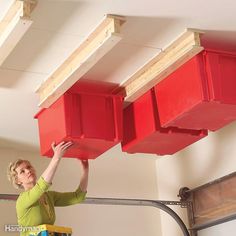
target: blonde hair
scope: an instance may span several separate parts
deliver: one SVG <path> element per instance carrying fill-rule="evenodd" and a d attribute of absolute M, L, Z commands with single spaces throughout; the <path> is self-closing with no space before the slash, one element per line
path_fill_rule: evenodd
<path fill-rule="evenodd" d="M 22 185 L 17 183 L 17 173 L 16 168 L 23 163 L 27 163 L 28 165 L 32 166 L 30 162 L 28 160 L 18 159 L 15 161 L 10 163 L 7 169 L 7 175 L 8 179 L 16 189 L 23 189 L 23 186 Z"/>

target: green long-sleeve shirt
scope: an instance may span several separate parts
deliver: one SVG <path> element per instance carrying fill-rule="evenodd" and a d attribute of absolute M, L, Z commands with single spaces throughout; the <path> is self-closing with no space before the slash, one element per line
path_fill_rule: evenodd
<path fill-rule="evenodd" d="M 41 176 L 33 188 L 28 191 L 22 192 L 19 196 L 16 203 L 16 209 L 18 221 L 18 224 L 23 227 L 28 227 L 35 226 L 43 224 L 54 224 L 56 218 L 55 213 L 54 206 L 66 206 L 76 204 L 81 202 L 85 199 L 86 193 L 79 188 L 74 192 L 66 192 L 64 193 L 52 191 L 47 191 L 51 185 L 45 181 Z M 25 232 L 21 232 L 21 236 L 29 235 Z"/>

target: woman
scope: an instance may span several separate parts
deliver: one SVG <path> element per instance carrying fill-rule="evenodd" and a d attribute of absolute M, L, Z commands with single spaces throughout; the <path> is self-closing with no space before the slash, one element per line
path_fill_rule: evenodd
<path fill-rule="evenodd" d="M 54 155 L 46 169 L 37 181 L 35 170 L 29 161 L 19 159 L 13 163 L 10 163 L 8 170 L 8 177 L 15 187 L 25 190 L 19 195 L 16 203 L 16 207 L 18 222 L 22 229 L 21 236 L 25 236 L 30 234 L 25 231 L 33 226 L 44 224 L 54 224 L 55 220 L 55 213 L 54 206 L 66 206 L 76 204 L 84 200 L 87 192 L 89 166 L 87 160 L 81 161 L 83 169 L 83 173 L 80 182 L 79 186 L 75 192 L 69 192 L 63 193 L 52 191 L 47 191 L 52 183 L 53 178 L 61 159 L 66 151 L 72 144 L 72 142 L 62 142 L 57 145 L 52 144 L 52 148 L 54 152 Z"/>

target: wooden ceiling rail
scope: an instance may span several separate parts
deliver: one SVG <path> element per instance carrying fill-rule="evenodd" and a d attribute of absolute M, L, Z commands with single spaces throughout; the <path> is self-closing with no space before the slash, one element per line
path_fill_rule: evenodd
<path fill-rule="evenodd" d="M 37 0 L 23 0 L 25 1 L 16 0 L 10 7 L 0 22 L 0 65 L 1 65 L 17 44 L 31 25 L 32 23 L 30 16 L 33 10 L 37 3 Z"/>
<path fill-rule="evenodd" d="M 114 93 L 123 94 L 125 97 L 126 104 L 132 102 L 142 95 L 150 89 L 160 81 L 170 74 L 191 58 L 203 50 L 200 41 L 200 37 L 201 31 L 192 29 L 187 29 L 184 33 L 170 44 L 143 66 L 122 84 L 120 86 L 118 90 L 114 91 Z"/>
<path fill-rule="evenodd" d="M 39 95 L 40 99 L 39 106 L 46 108 L 50 106 L 53 103 L 62 95 L 77 81 L 87 72 L 107 53 L 120 41 L 122 37 L 120 33 L 120 29 L 121 25 L 125 22 L 125 18 L 123 17 L 111 15 L 107 15 L 103 20 L 96 28 L 86 39 L 66 60 L 46 81 L 44 81 L 36 91 Z"/>
<path fill-rule="evenodd" d="M 29 18 L 30 17 L 32 12 L 36 6 L 38 2 L 38 0 L 20 0 L 23 1 L 24 6 L 23 4 L 24 15 L 22 16 L 27 17 Z"/>

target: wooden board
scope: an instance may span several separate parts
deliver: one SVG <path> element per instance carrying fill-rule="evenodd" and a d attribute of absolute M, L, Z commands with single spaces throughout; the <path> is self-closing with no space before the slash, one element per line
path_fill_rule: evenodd
<path fill-rule="evenodd" d="M 127 104 L 131 103 L 143 94 L 178 68 L 191 58 L 203 50 L 200 41 L 200 35 L 202 32 L 192 29 L 188 29 L 168 46 L 159 53 L 143 66 L 122 84 L 121 83 L 120 88 L 116 89 L 114 92 L 125 96 L 125 100 Z"/>
<path fill-rule="evenodd" d="M 53 103 L 62 95 L 90 69 L 107 53 L 121 40 L 120 27 L 125 22 L 124 18 L 110 15 L 107 15 L 105 18 L 77 49 L 68 57 L 62 65 L 58 67 L 54 73 L 44 82 L 40 86 L 36 91 L 40 97 L 40 101 L 39 106 L 47 108 Z"/>
<path fill-rule="evenodd" d="M 205 185 L 199 187 L 190 191 L 188 200 L 192 201 L 193 205 L 192 209 L 189 209 L 188 212 L 190 227 L 196 230 L 200 230 L 201 229 L 206 228 L 211 225 L 214 225 L 220 222 L 223 222 L 231 218 L 236 218 L 236 172 L 224 177 Z"/>

